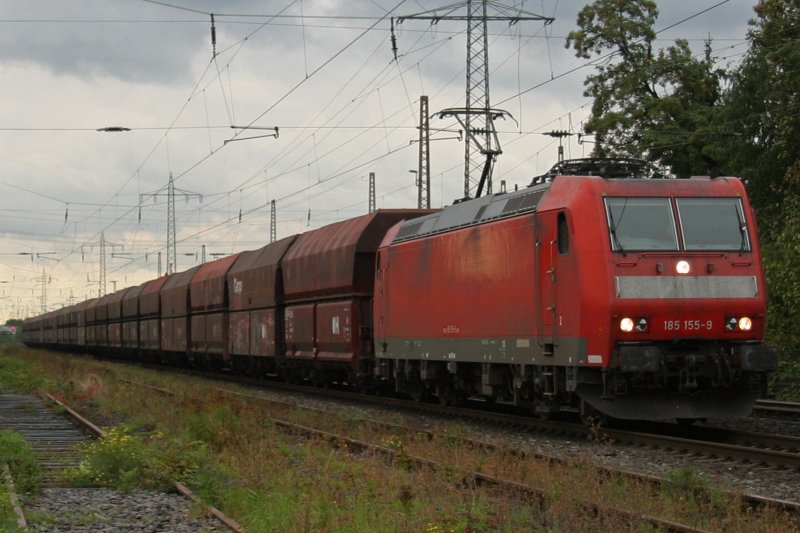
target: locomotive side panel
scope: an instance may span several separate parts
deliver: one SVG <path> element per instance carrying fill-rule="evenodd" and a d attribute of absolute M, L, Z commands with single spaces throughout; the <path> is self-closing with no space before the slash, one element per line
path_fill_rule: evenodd
<path fill-rule="evenodd" d="M 480 362 L 497 361 L 533 362 L 537 354 L 537 340 L 535 297 L 535 259 L 536 238 L 533 217 L 529 215 L 401 243 L 383 250 L 379 258 L 375 305 L 377 334 L 376 339 L 381 357 Z"/>
<path fill-rule="evenodd" d="M 149 355 L 153 355 L 160 352 L 161 342 L 161 320 L 158 318 L 148 318 L 146 319 L 142 319 L 139 323 L 139 330 L 140 348 Z"/>
<path fill-rule="evenodd" d="M 192 333 L 191 340 L 191 349 L 192 353 L 207 353 L 208 349 L 208 340 L 207 336 L 208 332 L 207 325 L 207 319 L 208 315 L 204 314 L 197 315 L 196 314 L 191 316 L 191 327 L 190 329 Z"/>
<path fill-rule="evenodd" d="M 125 288 L 113 293 L 110 297 L 108 303 L 108 346 L 113 349 L 119 351 L 123 346 L 123 328 L 122 323 L 123 319 L 122 306 L 123 300 L 126 294 L 131 289 Z"/>
<path fill-rule="evenodd" d="M 228 343 L 228 298 L 227 275 L 229 271 L 242 255 L 235 254 L 206 263 L 200 266 L 192 278 L 189 287 L 189 292 L 191 319 L 189 331 L 191 335 L 190 347 L 192 351 L 213 356 L 218 362 L 229 360 Z"/>
<path fill-rule="evenodd" d="M 161 320 L 161 350 L 165 352 L 187 353 L 189 348 L 189 337 L 188 333 L 189 323 L 188 317 L 178 317 L 176 318 L 165 318 Z"/>
<path fill-rule="evenodd" d="M 97 315 L 97 309 L 100 299 L 94 299 L 89 302 L 85 312 L 86 328 L 86 338 L 85 338 L 87 350 L 92 351 L 97 345 L 98 334 Z"/>
<path fill-rule="evenodd" d="M 138 319 L 139 347 L 144 356 L 155 357 L 160 353 L 160 341 L 161 337 L 160 326 L 161 305 L 160 290 L 170 277 L 163 275 L 162 277 L 146 282 L 143 286 L 139 296 L 138 306 L 139 310 Z"/>
<path fill-rule="evenodd" d="M 87 343 L 87 315 L 89 307 L 95 302 L 95 299 L 91 299 L 80 303 L 76 306 L 78 319 L 77 342 L 77 349 L 81 350 L 85 350 Z"/>
<path fill-rule="evenodd" d="M 190 305 L 193 313 L 228 308 L 227 273 L 242 254 L 235 254 L 206 263 L 200 266 L 192 278 L 190 284 Z"/>

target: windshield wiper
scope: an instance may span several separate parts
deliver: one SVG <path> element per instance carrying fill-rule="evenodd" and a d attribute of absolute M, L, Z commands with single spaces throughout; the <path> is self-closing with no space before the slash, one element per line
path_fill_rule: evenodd
<path fill-rule="evenodd" d="M 610 224 L 609 227 L 610 233 L 612 237 L 613 243 L 617 250 L 622 253 L 625 254 L 624 248 L 623 247 L 617 236 L 616 231 L 618 224 L 614 219 L 613 210 L 613 206 L 609 204 L 608 209 L 609 220 Z M 627 204 L 627 199 L 625 199 L 625 203 L 623 204 L 623 208 L 620 214 L 620 219 L 623 213 L 624 215 L 625 208 Z"/>
<path fill-rule="evenodd" d="M 739 224 L 739 228 L 741 237 L 740 247 L 739 252 L 740 254 L 747 251 L 747 226 L 746 222 L 743 217 L 738 205 L 734 204 L 734 206 Z"/>

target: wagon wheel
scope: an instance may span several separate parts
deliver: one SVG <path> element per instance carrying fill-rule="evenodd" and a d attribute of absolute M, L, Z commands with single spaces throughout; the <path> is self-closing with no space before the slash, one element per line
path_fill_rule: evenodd
<path fill-rule="evenodd" d="M 680 426 L 685 428 L 692 427 L 695 423 L 699 422 L 701 423 L 706 422 L 707 418 L 677 418 L 676 421 Z"/>
<path fill-rule="evenodd" d="M 428 397 L 428 392 L 427 388 L 424 383 L 420 382 L 409 383 L 408 389 L 408 393 L 411 399 L 416 402 L 422 402 L 427 401 Z"/>
<path fill-rule="evenodd" d="M 543 421 L 549 420 L 552 416 L 557 410 L 557 408 L 554 408 L 553 401 L 548 399 L 540 398 L 535 401 L 534 407 L 534 412 L 537 417 L 538 418 Z"/>
<path fill-rule="evenodd" d="M 580 411 L 580 418 L 584 426 L 591 427 L 603 427 L 607 425 L 611 419 L 608 415 L 597 410 L 584 400 L 581 400 Z"/>
<path fill-rule="evenodd" d="M 464 395 L 459 391 L 455 390 L 452 384 L 448 383 L 437 384 L 436 393 L 440 405 L 445 406 L 458 406 L 464 404 Z"/>

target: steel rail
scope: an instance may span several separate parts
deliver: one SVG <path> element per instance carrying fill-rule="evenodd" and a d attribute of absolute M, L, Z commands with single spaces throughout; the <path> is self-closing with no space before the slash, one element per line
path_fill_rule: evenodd
<path fill-rule="evenodd" d="M 769 400 L 758 400 L 754 406 L 753 411 L 757 412 L 777 414 L 796 416 L 800 416 L 800 403 L 783 401 Z"/>

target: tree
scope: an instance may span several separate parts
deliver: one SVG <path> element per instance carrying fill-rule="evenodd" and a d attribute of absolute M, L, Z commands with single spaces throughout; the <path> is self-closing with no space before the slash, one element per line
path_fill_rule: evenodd
<path fill-rule="evenodd" d="M 596 142 L 593 155 L 600 157 L 616 156 L 644 158 L 679 175 L 705 174 L 721 165 L 719 138 L 728 133 L 717 126 L 724 71 L 715 67 L 709 42 L 701 58 L 695 58 L 686 40 L 677 40 L 674 45 L 653 54 L 653 44 L 656 34 L 653 28 L 658 12 L 654 0 L 598 0 L 582 9 L 578 17 L 579 29 L 568 34 L 566 46 L 574 49 L 578 57 L 586 59 L 596 58 L 596 72 L 587 77 L 584 95 L 593 98 L 592 113 L 585 127 L 587 132 L 595 134 Z"/>
<path fill-rule="evenodd" d="M 733 167 L 748 180 L 748 191 L 762 218 L 769 222 L 764 229 L 771 231 L 775 221 L 783 219 L 785 209 L 784 202 L 800 193 L 800 125 L 796 118 L 800 113 L 800 49 L 797 45 L 800 38 L 800 0 L 762 0 L 755 8 L 758 18 L 750 22 L 751 28 L 748 34 L 749 48 L 742 62 L 731 78 L 731 88 L 725 99 L 725 120 L 738 134 L 730 139 L 728 151 Z"/>
<path fill-rule="evenodd" d="M 784 374 L 800 375 L 800 333 L 796 326 L 800 320 L 800 272 L 797 267 L 800 262 L 800 124 L 796 118 L 800 113 L 800 0 L 761 0 L 755 9 L 758 18 L 752 20 L 748 38 L 750 46 L 741 64 L 731 78 L 731 88 L 725 99 L 725 121 L 733 124 L 738 135 L 731 138 L 728 151 L 733 166 L 747 181 L 748 193 L 759 215 L 760 236 L 766 274 L 769 303 L 768 341 L 778 346 L 782 353 Z"/>

